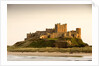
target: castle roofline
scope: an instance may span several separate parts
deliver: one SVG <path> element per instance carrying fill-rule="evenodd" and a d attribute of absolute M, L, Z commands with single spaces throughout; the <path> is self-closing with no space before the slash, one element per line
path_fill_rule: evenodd
<path fill-rule="evenodd" d="M 58 23 L 54 25 L 60 24 L 58 25 L 67 25 L 67 23 L 64 24 Z"/>
<path fill-rule="evenodd" d="M 80 28 L 75 28 L 78 29 L 82 29 Z"/>

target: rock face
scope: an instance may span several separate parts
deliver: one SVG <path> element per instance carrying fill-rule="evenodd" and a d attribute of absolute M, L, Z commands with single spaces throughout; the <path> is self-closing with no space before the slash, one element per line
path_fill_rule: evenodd
<path fill-rule="evenodd" d="M 29 33 L 27 34 L 27 38 L 25 40 L 29 39 L 30 38 L 39 38 L 43 39 L 50 38 L 57 38 L 62 37 L 67 38 L 65 37 L 70 38 L 77 38 L 81 39 L 81 28 L 76 28 L 76 32 L 75 30 L 69 31 L 67 31 L 67 24 L 62 24 L 62 25 L 59 23 L 54 25 L 56 26 L 52 29 L 46 29 L 46 31 L 37 31 L 34 33 Z"/>

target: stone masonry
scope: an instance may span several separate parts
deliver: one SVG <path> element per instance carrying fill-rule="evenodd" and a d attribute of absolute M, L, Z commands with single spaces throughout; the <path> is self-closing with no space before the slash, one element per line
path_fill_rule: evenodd
<path fill-rule="evenodd" d="M 62 24 L 62 26 L 59 22 L 58 24 L 55 24 L 55 28 L 49 29 L 44 30 L 46 31 L 37 31 L 34 33 L 29 33 L 27 34 L 27 38 L 25 39 L 34 38 L 39 38 L 43 39 L 50 38 L 54 38 L 65 37 L 63 38 L 69 37 L 73 38 L 73 37 L 81 39 L 81 28 L 76 28 L 76 30 L 68 31 L 67 30 L 67 24 Z"/>

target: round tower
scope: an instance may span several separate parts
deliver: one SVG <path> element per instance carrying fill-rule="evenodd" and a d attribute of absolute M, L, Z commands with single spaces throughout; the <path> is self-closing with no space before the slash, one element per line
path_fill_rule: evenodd
<path fill-rule="evenodd" d="M 76 32 L 78 33 L 78 38 L 82 39 L 81 38 L 81 28 L 76 28 Z"/>

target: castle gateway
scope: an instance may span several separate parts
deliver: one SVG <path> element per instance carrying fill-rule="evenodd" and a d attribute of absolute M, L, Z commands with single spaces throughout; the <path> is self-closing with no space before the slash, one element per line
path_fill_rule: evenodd
<path fill-rule="evenodd" d="M 39 38 L 43 39 L 50 38 L 58 38 L 62 37 L 67 38 L 73 38 L 73 37 L 81 39 L 81 28 L 76 28 L 76 30 L 68 31 L 67 30 L 67 24 L 62 24 L 62 26 L 59 22 L 58 24 L 55 24 L 55 28 L 51 29 L 46 29 L 46 31 L 36 31 L 35 33 L 31 33 L 27 34 L 27 38 L 25 39 L 34 38 Z"/>

